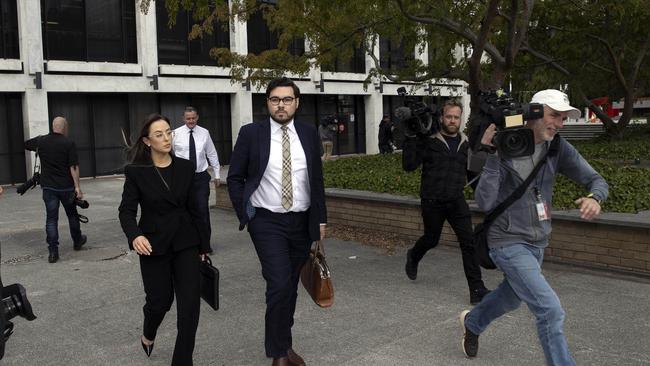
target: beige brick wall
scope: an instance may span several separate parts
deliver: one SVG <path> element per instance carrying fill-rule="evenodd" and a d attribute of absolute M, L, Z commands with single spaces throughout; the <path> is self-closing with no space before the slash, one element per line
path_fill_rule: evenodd
<path fill-rule="evenodd" d="M 552 261 L 650 274 L 650 229 L 565 220 L 555 217 L 553 221 L 553 229 L 550 246 L 546 249 L 545 258 Z M 352 199 L 327 196 L 328 223 L 368 228 L 389 233 L 398 233 L 414 240 L 418 238 L 423 232 L 419 205 L 381 202 L 358 199 Z M 445 223 L 440 244 L 457 246 L 456 236 L 446 222 Z M 232 208 L 226 189 L 217 189 L 216 200 L 217 207 Z M 482 219 L 481 215 L 474 213 L 473 221 L 479 223 Z"/>

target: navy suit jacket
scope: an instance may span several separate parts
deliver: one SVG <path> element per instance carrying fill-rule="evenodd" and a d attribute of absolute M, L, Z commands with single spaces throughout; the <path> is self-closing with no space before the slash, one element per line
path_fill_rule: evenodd
<path fill-rule="evenodd" d="M 249 220 L 246 208 L 251 196 L 258 187 L 265 171 L 269 160 L 271 136 L 270 119 L 244 125 L 240 130 L 230 161 L 227 180 L 229 195 L 240 222 L 240 231 L 244 228 Z M 301 123 L 294 120 L 295 127 L 306 157 L 310 187 L 309 233 L 312 240 L 320 240 L 320 223 L 326 223 L 326 210 L 322 166 L 320 155 L 320 140 L 316 128 L 310 125 Z"/>

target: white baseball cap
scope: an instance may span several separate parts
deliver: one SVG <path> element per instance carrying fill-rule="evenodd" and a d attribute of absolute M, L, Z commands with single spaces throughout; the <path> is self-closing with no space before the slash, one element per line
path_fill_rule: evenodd
<path fill-rule="evenodd" d="M 538 92 L 532 97 L 531 103 L 538 103 L 543 104 L 548 106 L 554 110 L 561 112 L 568 112 L 568 117 L 573 119 L 577 119 L 581 116 L 581 112 L 576 108 L 571 106 L 569 102 L 568 96 L 564 93 L 558 90 L 552 89 L 547 89 Z"/>

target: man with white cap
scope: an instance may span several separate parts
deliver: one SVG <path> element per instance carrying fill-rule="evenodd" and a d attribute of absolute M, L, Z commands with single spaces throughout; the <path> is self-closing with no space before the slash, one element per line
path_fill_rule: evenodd
<path fill-rule="evenodd" d="M 589 194 L 575 201 L 582 219 L 590 220 L 600 214 L 602 201 L 608 197 L 608 184 L 567 141 L 557 136 L 557 151 L 549 155 L 524 194 L 504 211 L 491 225 L 488 232 L 489 255 L 504 277 L 500 285 L 471 310 L 465 310 L 460 315 L 463 332 L 462 347 L 465 355 L 471 358 L 477 356 L 479 336 L 493 320 L 519 307 L 523 300 L 535 316 L 539 339 L 548 365 L 575 365 L 563 332 L 563 325 L 565 314 L 558 297 L 544 277 L 541 270 L 543 255 L 551 230 L 551 207 L 554 176 L 559 173 L 586 187 Z M 535 151 L 533 155 L 517 158 L 501 158 L 496 150 L 489 154 L 476 190 L 476 203 L 483 212 L 489 212 L 508 197 L 531 173 L 535 165 L 545 157 L 553 140 L 567 117 L 578 118 L 581 112 L 570 105 L 567 95 L 558 90 L 548 89 L 535 94 L 530 102 L 544 104 L 544 115 L 541 119 L 528 121 L 526 126 L 534 131 Z M 491 146 L 497 128 L 491 124 L 486 130 L 481 140 L 481 144 Z"/>

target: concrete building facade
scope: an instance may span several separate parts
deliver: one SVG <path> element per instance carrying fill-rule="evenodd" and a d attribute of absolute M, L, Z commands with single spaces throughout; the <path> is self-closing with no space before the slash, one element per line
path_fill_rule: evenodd
<path fill-rule="evenodd" d="M 187 41 L 187 34 L 193 23 L 191 15 L 181 11 L 174 27 L 169 28 L 163 0 L 153 1 L 147 13 L 142 13 L 133 0 L 5 0 L 1 3 L 0 42 L 0 184 L 20 183 L 32 174 L 33 154 L 23 150 L 23 140 L 49 132 L 51 119 L 60 114 L 70 121 L 70 134 L 79 149 L 81 175 L 87 177 L 119 173 L 123 165 L 123 131 L 126 136 L 137 132 L 140 123 L 148 113 L 159 112 L 170 117 L 176 126 L 181 124 L 182 110 L 188 104 L 198 108 L 202 125 L 210 130 L 223 164 L 228 164 L 240 126 L 266 116 L 264 91 L 230 79 L 229 68 L 217 66 L 207 53 L 211 47 L 227 47 L 241 55 L 275 47 L 277 40 L 264 24 L 261 16 L 231 23 L 225 31 L 217 25 L 212 36 L 199 40 Z M 363 82 L 374 63 L 370 57 L 358 51 L 350 62 L 337 64 L 330 70 L 314 68 L 305 76 L 292 75 L 303 93 L 298 118 L 316 124 L 325 116 L 336 115 L 340 123 L 333 154 L 374 154 L 378 152 L 377 139 L 379 120 L 404 102 L 397 94 L 399 86 L 405 86 L 415 95 L 460 96 L 468 108 L 469 101 L 465 84 L 460 81 L 438 81 L 425 87 L 376 81 L 365 89 Z M 396 54 L 386 41 L 374 51 L 388 63 Z M 300 40 L 294 45 L 296 52 L 304 51 L 309 42 Z M 426 62 L 427 57 L 412 50 L 414 56 Z"/>

